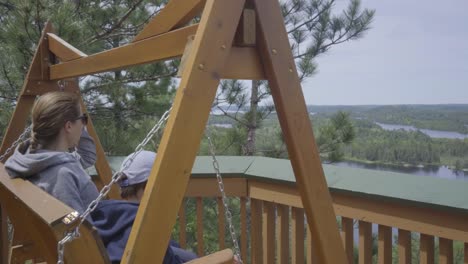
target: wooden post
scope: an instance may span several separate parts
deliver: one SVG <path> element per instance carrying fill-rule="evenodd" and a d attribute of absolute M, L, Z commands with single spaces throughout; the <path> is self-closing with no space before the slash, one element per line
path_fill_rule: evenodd
<path fill-rule="evenodd" d="M 305 263 L 304 255 L 304 230 L 305 232 L 304 223 L 304 210 L 301 208 L 292 207 L 291 212 L 291 218 L 292 226 L 291 231 L 292 233 L 291 238 L 292 250 L 291 263 L 296 264 L 301 264 Z"/>
<path fill-rule="evenodd" d="M 272 202 L 268 202 L 264 201 L 263 204 L 263 223 L 262 227 L 263 247 L 263 259 L 265 263 L 275 263 L 275 206 Z"/>
<path fill-rule="evenodd" d="M 262 228 L 262 211 L 263 205 L 262 201 L 255 199 L 251 199 L 251 224 L 252 222 L 251 231 L 251 263 L 263 263 L 263 256 L 262 249 L 263 251 Z"/>
<path fill-rule="evenodd" d="M 156 263 L 162 261 L 170 236 L 171 230 L 175 222 L 180 205 L 185 193 L 195 159 L 220 79 L 220 74 L 224 68 L 226 61 L 230 52 L 234 36 L 244 4 L 244 0 L 208 0 L 205 7 L 192 47 L 192 51 L 187 59 L 186 67 L 182 74 L 182 78 L 174 102 L 171 115 L 169 119 L 158 151 L 158 155 L 152 170 L 121 263 L 144 263 L 149 259 Z"/>
<path fill-rule="evenodd" d="M 259 28 L 259 36 L 257 40 L 259 53 L 264 64 L 265 70 L 287 146 L 296 181 L 302 200 L 311 232 L 317 242 L 318 256 L 319 262 L 327 264 L 346 263 L 345 252 L 339 234 L 331 199 L 323 171 L 320 158 L 315 141 L 294 59 L 291 51 L 288 36 L 285 28 L 280 6 L 277 0 L 254 0 Z"/>
<path fill-rule="evenodd" d="M 399 263 L 406 264 L 410 264 L 411 262 L 411 232 L 406 230 L 400 229 L 398 231 L 398 249 Z"/>
<path fill-rule="evenodd" d="M 342 221 L 341 222 L 342 226 L 341 233 L 342 238 L 344 247 L 346 252 L 346 256 L 348 261 L 347 263 L 352 264 L 354 259 L 354 243 L 353 236 L 354 232 L 353 219 L 344 217 L 341 217 Z"/>
<path fill-rule="evenodd" d="M 434 252 L 434 237 L 430 235 L 422 234 L 420 236 L 420 263 L 423 264 L 433 264 L 435 263 Z"/>
<path fill-rule="evenodd" d="M 391 264 L 392 262 L 392 228 L 388 226 L 380 225 L 379 224 L 378 231 L 378 263 L 385 264 Z"/>
<path fill-rule="evenodd" d="M 359 264 L 372 264 L 372 224 L 368 222 L 363 221 L 359 221 Z"/>
<path fill-rule="evenodd" d="M 278 263 L 285 264 L 289 263 L 289 225 L 289 206 L 277 204 L 278 219 L 277 228 L 276 234 L 277 232 L 277 245 Z"/>

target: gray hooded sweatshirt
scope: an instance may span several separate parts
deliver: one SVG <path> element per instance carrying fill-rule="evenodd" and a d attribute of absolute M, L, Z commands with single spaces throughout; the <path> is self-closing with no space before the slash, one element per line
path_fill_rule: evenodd
<path fill-rule="evenodd" d="M 91 180 L 90 176 L 83 170 L 95 164 L 96 156 L 96 150 L 93 140 L 84 129 L 81 137 L 77 152 L 79 154 L 46 150 L 38 150 L 34 153 L 30 153 L 29 146 L 29 142 L 27 141 L 17 147 L 14 153 L 5 163 L 5 167 L 11 178 L 22 178 L 30 181 L 48 193 L 80 213 L 84 211 L 93 200 L 97 198 L 98 194 L 98 190 Z"/>

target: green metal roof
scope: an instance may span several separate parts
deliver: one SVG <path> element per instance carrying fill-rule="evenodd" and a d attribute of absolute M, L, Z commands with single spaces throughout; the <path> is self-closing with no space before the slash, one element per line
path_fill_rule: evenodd
<path fill-rule="evenodd" d="M 323 167 L 328 185 L 331 192 L 345 192 L 351 194 L 373 198 L 389 200 L 399 200 L 411 203 L 417 206 L 430 207 L 438 207 L 442 209 L 454 210 L 468 213 L 468 181 L 454 180 L 417 176 L 409 174 L 337 166 L 324 164 Z M 217 156 L 223 177 L 241 177 L 291 185 L 295 184 L 295 177 L 289 160 L 259 157 Z M 192 177 L 216 177 L 212 163 L 212 158 L 208 156 L 198 156 L 192 171 Z M 117 170 L 125 157 L 107 157 L 113 170 Z M 89 175 L 96 175 L 95 169 L 89 171 Z"/>

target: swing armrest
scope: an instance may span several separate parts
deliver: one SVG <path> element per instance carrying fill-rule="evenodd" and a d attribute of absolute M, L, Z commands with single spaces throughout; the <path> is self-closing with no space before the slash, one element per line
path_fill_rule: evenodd
<path fill-rule="evenodd" d="M 32 212 L 47 225 L 53 226 L 61 221 L 63 217 L 74 211 L 74 210 L 59 201 L 27 180 L 16 178 L 18 179 L 11 179 L 5 170 L 3 164 L 0 164 L 0 198 L 10 212 L 15 209 L 24 208 Z"/>
<path fill-rule="evenodd" d="M 216 252 L 212 254 L 187 262 L 187 264 L 209 264 L 207 263 L 214 264 L 229 264 L 236 263 L 234 259 L 234 257 L 233 253 L 231 249 L 224 249 L 224 250 Z"/>

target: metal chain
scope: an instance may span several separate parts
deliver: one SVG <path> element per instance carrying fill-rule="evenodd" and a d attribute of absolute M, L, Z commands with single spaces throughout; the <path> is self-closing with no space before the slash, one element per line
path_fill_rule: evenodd
<path fill-rule="evenodd" d="M 141 143 L 135 148 L 135 152 L 128 158 L 119 171 L 113 174 L 111 182 L 104 186 L 101 190 L 97 198 L 90 203 L 87 208 L 79 217 L 80 221 L 78 225 L 72 230 L 67 232 L 62 240 L 59 241 L 57 247 L 58 255 L 58 259 L 57 264 L 64 264 L 64 245 L 67 243 L 72 241 L 80 236 L 79 229 L 80 227 L 87 218 L 96 208 L 101 200 L 107 195 L 111 188 L 113 184 L 117 183 L 123 176 L 122 171 L 126 170 L 133 162 L 136 156 L 142 151 L 145 146 L 151 139 L 160 129 L 167 120 L 169 118 L 169 114 L 172 108 L 169 108 L 162 116 L 158 122 L 148 133 Z"/>
<path fill-rule="evenodd" d="M 228 200 L 227 196 L 225 192 L 224 185 L 220 170 L 219 164 L 216 158 L 215 147 L 211 139 L 208 129 L 206 132 L 206 136 L 208 140 L 210 152 L 212 157 L 212 162 L 214 170 L 215 170 L 219 188 L 222 196 L 222 202 L 224 206 L 225 210 L 225 214 L 228 224 L 230 233 L 234 248 L 234 255 L 237 256 L 238 263 L 243 263 L 240 253 L 240 249 L 238 244 L 237 237 L 233 223 L 232 219 L 232 215 L 228 204 Z"/>
<path fill-rule="evenodd" d="M 13 150 L 17 147 L 16 146 L 25 140 L 28 134 L 30 134 L 32 128 L 32 124 L 31 126 L 27 127 L 24 131 L 12 144 L 0 157 L 0 162 L 4 160 L 4 158 L 8 156 L 11 152 Z"/>

